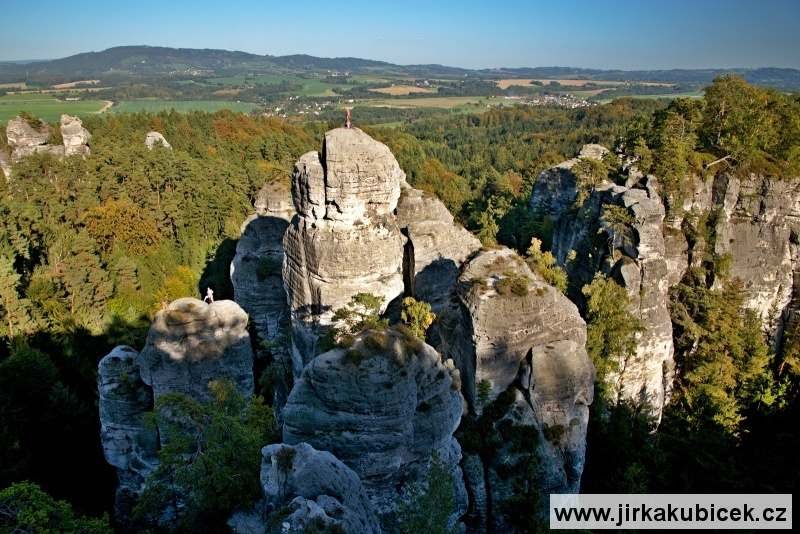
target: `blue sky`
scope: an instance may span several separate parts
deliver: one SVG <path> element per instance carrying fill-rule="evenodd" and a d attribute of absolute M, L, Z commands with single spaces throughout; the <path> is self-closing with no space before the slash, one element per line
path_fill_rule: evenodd
<path fill-rule="evenodd" d="M 0 60 L 53 58 L 120 45 L 142 44 L 197 48 L 219 48 L 277 55 L 303 53 L 327 57 L 354 56 L 403 63 L 437 63 L 468 67 L 517 66 L 566 66 L 635 69 L 778 66 L 800 68 L 800 0 L 587 0 L 439 1 L 395 0 L 390 2 L 329 0 L 318 2 L 299 0 L 268 1 L 142 0 L 130 2 L 100 1 L 0 0 Z"/>

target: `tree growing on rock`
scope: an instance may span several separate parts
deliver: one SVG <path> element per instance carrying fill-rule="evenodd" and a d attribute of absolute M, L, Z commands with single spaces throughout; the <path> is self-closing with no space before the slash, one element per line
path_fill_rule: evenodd
<path fill-rule="evenodd" d="M 597 373 L 597 381 L 601 386 L 602 391 L 605 377 L 618 368 L 620 362 L 633 355 L 636 350 L 636 335 L 642 328 L 640 321 L 629 312 L 629 297 L 627 291 L 613 280 L 597 273 L 591 283 L 582 288 L 583 295 L 587 297 L 586 311 L 587 321 L 587 351 L 592 359 Z"/>
<path fill-rule="evenodd" d="M 279 440 L 273 411 L 258 397 L 246 400 L 230 381 L 214 381 L 209 384 L 214 399 L 207 404 L 202 404 L 176 392 L 159 398 L 152 420 L 157 426 L 162 437 L 163 446 L 159 452 L 159 466 L 146 482 L 145 489 L 134 510 L 134 518 L 146 525 L 158 526 L 163 517 L 175 517 L 170 525 L 180 530 L 190 531 L 222 526 L 235 508 L 253 504 L 261 494 L 259 475 L 261 459 L 260 451 L 263 446 Z"/>
<path fill-rule="evenodd" d="M 452 476 L 440 458 L 434 454 L 431 459 L 428 477 L 424 482 L 412 485 L 406 488 L 403 495 L 403 499 L 398 512 L 400 531 L 404 534 L 428 533 L 433 534 L 450 534 L 456 531 L 450 524 L 450 519 L 455 507 L 455 488 Z"/>
<path fill-rule="evenodd" d="M 436 314 L 431 311 L 431 307 L 429 303 L 422 301 L 418 301 L 412 297 L 405 297 L 402 302 L 401 320 L 415 337 L 424 340 L 427 330 L 436 318 Z"/>
<path fill-rule="evenodd" d="M 531 268 L 533 270 L 541 275 L 547 283 L 551 284 L 563 293 L 567 290 L 567 275 L 563 268 L 557 265 L 555 257 L 550 251 L 542 251 L 542 241 L 534 237 L 531 241 L 527 253 L 526 261 Z"/>

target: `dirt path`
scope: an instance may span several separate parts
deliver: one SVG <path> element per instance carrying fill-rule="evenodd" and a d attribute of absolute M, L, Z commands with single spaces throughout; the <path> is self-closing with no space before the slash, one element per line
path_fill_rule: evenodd
<path fill-rule="evenodd" d="M 106 100 L 102 108 L 95 113 L 99 113 L 97 114 L 103 113 L 109 109 L 113 106 L 114 102 L 109 100 Z"/>

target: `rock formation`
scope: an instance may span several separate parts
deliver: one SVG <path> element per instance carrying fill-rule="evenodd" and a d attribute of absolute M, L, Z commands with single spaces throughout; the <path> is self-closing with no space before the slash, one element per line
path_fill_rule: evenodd
<path fill-rule="evenodd" d="M 124 517 L 128 516 L 138 496 L 143 489 L 145 479 L 157 466 L 158 435 L 156 431 L 144 423 L 144 414 L 153 409 L 153 391 L 142 382 L 137 364 L 138 352 L 130 347 L 118 346 L 100 361 L 98 368 L 99 409 L 103 450 L 106 461 L 117 469 L 118 481 L 115 503 L 117 516 Z"/>
<path fill-rule="evenodd" d="M 481 247 L 480 241 L 466 229 L 455 223 L 453 217 L 441 201 L 422 191 L 409 187 L 403 187 L 397 207 L 397 219 L 401 229 L 408 239 L 405 248 L 404 262 L 409 262 L 406 278 L 406 292 L 418 299 L 430 303 L 435 313 L 440 314 L 450 302 L 450 296 L 458 275 L 460 266 Z"/>
<path fill-rule="evenodd" d="M 50 137 L 50 127 L 45 123 L 41 122 L 37 125 L 32 125 L 25 119 L 18 116 L 8 121 L 6 129 L 6 136 L 11 153 L 12 161 L 16 161 L 36 153 L 48 152 L 57 155 L 63 155 L 63 147 L 48 145 L 47 142 Z"/>
<path fill-rule="evenodd" d="M 171 149 L 173 147 L 171 145 L 161 133 L 155 131 L 151 131 L 146 134 L 145 139 L 145 145 L 147 149 L 152 150 L 154 147 L 159 146 L 167 149 Z"/>
<path fill-rule="evenodd" d="M 313 527 L 319 529 L 339 529 L 344 532 L 376 534 L 381 532 L 380 524 L 358 475 L 329 452 L 316 450 L 305 442 L 293 446 L 282 444 L 266 446 L 262 451 L 261 482 L 265 499 L 265 511 L 268 515 L 272 512 L 271 521 L 280 525 L 283 531 L 296 532 L 308 532 Z M 283 517 L 275 517 L 276 512 L 283 512 Z M 241 532 L 253 532 L 242 528 Z"/>
<path fill-rule="evenodd" d="M 318 356 L 309 363 L 295 385 L 284 409 L 284 442 L 291 444 L 306 442 L 318 449 L 330 451 L 358 474 L 371 501 L 380 515 L 392 514 L 396 509 L 399 489 L 408 484 L 424 480 L 431 456 L 435 454 L 452 472 L 457 491 L 458 508 L 454 522 L 466 506 L 466 496 L 458 463 L 461 456 L 459 446 L 453 435 L 462 415 L 462 398 L 458 391 L 460 381 L 458 372 L 450 362 L 443 363 L 438 353 L 429 345 L 399 330 L 389 329 L 383 331 L 369 331 L 358 337 L 351 349 L 339 348 Z"/>
<path fill-rule="evenodd" d="M 183 298 L 175 301 L 157 314 L 141 354 L 129 347 L 117 347 L 100 361 L 98 371 L 99 406 L 103 449 L 107 461 L 116 468 L 119 482 L 115 507 L 118 519 L 124 522 L 142 489 L 145 478 L 157 467 L 158 431 L 144 424 L 143 415 L 151 410 L 158 398 L 168 393 L 181 393 L 203 403 L 210 398 L 208 383 L 213 380 L 224 379 L 232 381 L 244 396 L 253 394 L 252 351 L 246 330 L 247 314 L 232 301 L 218 301 L 209 305 L 194 298 Z"/>
<path fill-rule="evenodd" d="M 68 156 L 77 154 L 88 155 L 90 151 L 88 144 L 92 135 L 82 126 L 82 122 L 79 118 L 67 115 L 61 115 L 60 124 L 60 130 L 63 141 L 63 145 L 52 145 L 47 143 L 51 136 L 50 126 L 42 121 L 37 124 L 32 124 L 27 120 L 19 116 L 8 121 L 6 129 L 8 144 L 11 149 L 11 159 L 15 162 L 25 157 L 38 153 L 48 153 L 58 157 Z"/>
<path fill-rule="evenodd" d="M 248 314 L 257 336 L 256 347 L 267 347 L 274 361 L 278 363 L 290 373 L 292 369 L 290 354 L 290 334 L 291 326 L 288 307 L 281 274 L 284 257 L 283 237 L 291 219 L 295 212 L 288 183 L 272 182 L 262 187 L 255 202 L 256 213 L 245 221 L 236 249 L 236 254 L 231 264 L 231 280 L 236 301 Z M 280 380 L 275 390 L 275 402 L 278 407 L 282 406 L 288 394 L 287 385 Z"/>
<path fill-rule="evenodd" d="M 60 120 L 60 127 L 63 140 L 64 152 L 65 156 L 76 155 L 88 155 L 90 151 L 88 144 L 91 138 L 89 131 L 83 127 L 82 122 L 79 118 L 62 114 Z"/>
<path fill-rule="evenodd" d="M 293 173 L 292 194 L 297 212 L 284 238 L 285 258 L 283 276 L 292 318 L 293 359 L 296 374 L 318 353 L 317 342 L 331 324 L 334 311 L 345 306 L 355 294 L 364 292 L 383 297 L 385 305 L 403 292 L 402 267 L 403 239 L 394 214 L 404 176 L 394 157 L 386 146 L 374 140 L 357 128 L 337 128 L 326 133 L 322 153 L 310 152 L 298 159 Z"/>
<path fill-rule="evenodd" d="M 4 173 L 5 178 L 9 178 L 11 175 L 11 164 L 9 158 L 9 156 L 4 149 L 0 149 L 0 170 Z"/>
<path fill-rule="evenodd" d="M 541 174 L 532 194 L 531 205 L 536 215 L 549 217 L 553 222 L 552 251 L 559 263 L 568 271 L 576 300 L 580 298 L 579 289 L 599 272 L 611 276 L 628 291 L 631 302 L 630 311 L 640 320 L 643 330 L 637 336 L 636 355 L 618 363 L 618 371 L 606 377 L 617 400 L 626 400 L 648 407 L 658 419 L 668 398 L 674 373 L 672 326 L 669 311 L 669 283 L 678 283 L 685 267 L 682 257 L 682 243 L 675 233 L 670 234 L 670 252 L 668 256 L 664 228 L 665 209 L 660 199 L 658 184 L 652 176 L 643 176 L 633 168 L 629 172 L 628 186 L 615 185 L 608 181 L 598 186 L 580 206 L 576 205 L 576 179 L 571 170 L 578 159 L 573 159 Z M 604 153 L 598 145 L 587 145 L 578 157 L 596 157 Z"/>
<path fill-rule="evenodd" d="M 195 298 L 181 298 L 171 303 L 164 309 L 158 312 L 148 334 L 146 343 L 137 360 L 143 382 L 152 388 L 156 399 L 166 393 L 181 393 L 203 402 L 211 398 L 207 382 L 217 379 L 229 379 L 245 397 L 253 395 L 253 355 L 247 330 L 248 316 L 234 301 L 222 300 L 207 304 Z"/>
<path fill-rule="evenodd" d="M 248 313 L 260 338 L 271 342 L 275 341 L 283 328 L 288 329 L 288 309 L 281 274 L 284 256 L 283 237 L 291 219 L 295 212 L 288 185 L 280 183 L 268 183 L 259 191 L 255 204 L 256 213 L 244 222 L 231 267 L 231 278 L 236 302 Z"/>
<path fill-rule="evenodd" d="M 516 485 L 529 474 L 522 466 L 532 460 L 539 464 L 537 482 L 541 493 L 578 491 L 584 463 L 588 408 L 593 399 L 594 370 L 585 349 L 586 327 L 574 304 L 530 269 L 515 253 L 507 249 L 482 251 L 466 264 L 458 281 L 457 294 L 460 304 L 458 312 L 444 314 L 436 331 L 436 342 L 445 356 L 453 358 L 461 372 L 462 390 L 473 414 L 463 430 L 462 438 L 469 453 L 465 461 L 468 490 L 473 499 L 471 512 L 479 523 L 485 522 L 487 495 L 493 506 L 492 519 L 496 528 L 503 528 L 502 503 L 507 502 L 517 490 Z M 489 426 L 498 434 L 499 448 L 488 453 L 484 447 L 493 440 L 475 430 Z M 524 436 L 523 442 L 516 442 L 514 436 Z M 473 464 L 482 461 L 483 469 Z"/>

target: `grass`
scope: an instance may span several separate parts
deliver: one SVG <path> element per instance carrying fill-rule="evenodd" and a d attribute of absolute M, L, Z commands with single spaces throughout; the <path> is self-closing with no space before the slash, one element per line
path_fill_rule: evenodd
<path fill-rule="evenodd" d="M 178 101 L 152 99 L 140 99 L 120 102 L 110 110 L 115 113 L 134 112 L 155 112 L 173 110 L 181 112 L 198 111 L 212 112 L 226 109 L 238 112 L 249 112 L 260 107 L 256 104 L 244 102 L 198 100 Z"/>
<path fill-rule="evenodd" d="M 704 91 L 700 90 L 695 91 L 661 94 L 627 95 L 626 97 L 642 99 L 659 99 L 670 100 L 678 98 L 702 98 L 704 95 Z M 598 100 L 599 103 L 603 104 L 611 102 L 613 98 L 606 98 Z M 615 98 L 620 98 L 622 97 L 616 96 Z"/>
<path fill-rule="evenodd" d="M 265 74 L 263 75 L 243 75 L 215 78 L 207 80 L 208 84 L 226 87 L 231 86 L 249 86 L 261 84 L 271 85 L 275 85 L 286 82 L 302 86 L 299 90 L 289 90 L 285 94 L 298 94 L 304 96 L 335 96 L 334 89 L 348 87 L 348 84 L 340 84 L 328 82 L 320 79 L 308 78 L 285 74 Z"/>
<path fill-rule="evenodd" d="M 66 101 L 57 99 L 51 95 L 43 94 L 19 94 L 17 95 L 5 95 L 0 97 L 0 122 L 4 123 L 24 111 L 29 113 L 48 122 L 54 122 L 59 120 L 62 113 L 73 115 L 81 117 L 97 113 L 104 105 L 104 101 L 96 100 Z"/>
<path fill-rule="evenodd" d="M 484 107 L 488 105 L 513 105 L 513 102 L 501 98 L 497 98 L 474 96 L 465 96 L 461 97 L 432 97 L 385 99 L 366 100 L 358 102 L 361 105 L 377 107 L 412 108 L 436 108 L 451 109 L 459 107 Z"/>
<path fill-rule="evenodd" d="M 434 89 L 405 85 L 394 85 L 385 87 L 368 89 L 373 92 L 397 96 L 403 96 L 415 93 L 434 93 Z"/>

